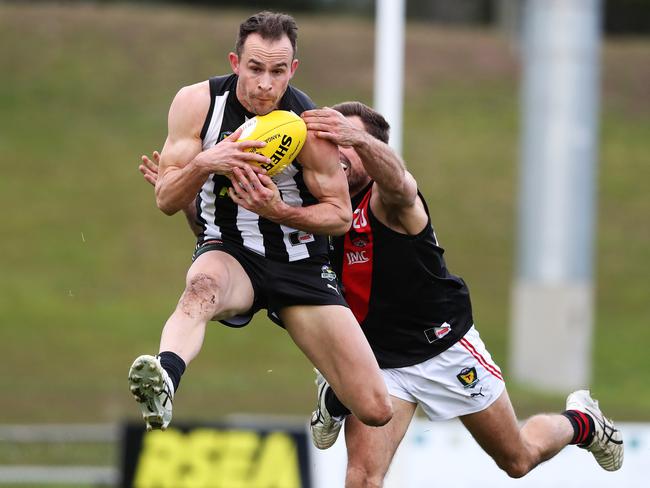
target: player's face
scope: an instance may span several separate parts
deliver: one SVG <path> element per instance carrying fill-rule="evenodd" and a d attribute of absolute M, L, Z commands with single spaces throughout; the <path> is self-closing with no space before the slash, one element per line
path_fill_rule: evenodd
<path fill-rule="evenodd" d="M 293 58 L 293 50 L 290 41 L 286 35 L 277 40 L 263 39 L 259 34 L 253 33 L 248 36 L 243 46 L 241 56 L 230 53 L 229 58 L 233 72 L 239 76 L 236 91 L 238 99 L 247 110 L 258 115 L 264 115 L 278 108 L 279 102 L 285 91 L 298 65 L 298 60 Z"/>
<path fill-rule="evenodd" d="M 369 183 L 370 179 L 362 163 L 360 158 L 354 149 L 350 147 L 339 146 L 339 151 L 340 161 L 345 171 L 347 177 L 350 194 L 353 196 L 365 187 Z M 360 129 L 366 131 L 365 127 L 361 119 L 356 116 L 347 116 L 346 118 L 355 126 Z"/>

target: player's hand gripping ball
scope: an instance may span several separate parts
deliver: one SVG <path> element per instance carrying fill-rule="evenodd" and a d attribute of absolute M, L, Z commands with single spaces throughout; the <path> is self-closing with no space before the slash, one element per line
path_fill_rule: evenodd
<path fill-rule="evenodd" d="M 280 173 L 290 165 L 303 147 L 307 134 L 306 123 L 297 115 L 291 111 L 275 110 L 266 115 L 254 117 L 242 124 L 243 131 L 238 140 L 242 141 L 249 140 L 258 140 L 266 142 L 266 146 L 262 148 L 252 148 L 248 151 L 263 155 L 272 160 L 267 164 L 257 164 L 267 171 L 267 175 L 272 177 Z"/>

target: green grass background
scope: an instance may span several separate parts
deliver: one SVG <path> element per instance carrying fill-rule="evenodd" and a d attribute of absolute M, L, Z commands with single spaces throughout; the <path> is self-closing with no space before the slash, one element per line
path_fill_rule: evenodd
<path fill-rule="evenodd" d="M 156 352 L 161 328 L 181 293 L 194 242 L 181 216 L 168 218 L 155 208 L 152 191 L 136 171 L 140 155 L 161 147 L 166 134 L 166 113 L 178 88 L 228 71 L 226 53 L 233 48 L 238 23 L 253 11 L 190 10 L 169 7 L 16 5 L 1 3 L 0 8 L 0 318 L 0 423 L 109 422 L 139 418 L 125 381 L 129 365 L 138 354 Z M 451 269 L 470 283 L 477 324 L 491 352 L 508 377 L 507 357 L 510 290 L 514 269 L 519 130 L 519 64 L 514 46 L 492 31 L 449 29 L 411 22 L 407 29 L 404 156 L 430 203 L 433 220 Z M 596 319 L 593 390 L 610 415 L 621 420 L 650 420 L 650 353 L 650 310 L 648 270 L 650 261 L 650 44 L 647 39 L 608 40 L 603 50 L 603 85 L 596 252 Z M 283 331 L 261 315 L 242 331 L 211 324 L 202 353 L 185 375 L 175 406 L 176 419 L 212 419 L 237 412 L 308 415 L 314 399 L 311 367 Z M 300 27 L 299 50 L 300 66 L 294 82 L 323 106 L 350 98 L 372 103 L 373 59 L 373 24 L 369 19 L 297 16 Z M 561 410 L 563 396 L 539 394 L 529 387 L 509 383 L 512 398 L 521 418 L 541 410 Z"/>

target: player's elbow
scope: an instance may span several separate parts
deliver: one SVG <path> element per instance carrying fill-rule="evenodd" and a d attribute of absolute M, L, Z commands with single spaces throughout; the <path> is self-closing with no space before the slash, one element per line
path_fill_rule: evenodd
<path fill-rule="evenodd" d="M 413 206 L 418 198 L 417 182 L 411 177 L 406 177 L 402 179 L 400 186 L 398 184 L 391 195 L 400 206 Z"/>
<path fill-rule="evenodd" d="M 175 210 L 171 207 L 160 206 L 159 204 L 159 208 L 165 215 L 170 216 L 175 215 L 173 214 L 177 213 L 177 210 Z"/>
<path fill-rule="evenodd" d="M 176 205 L 168 199 L 158 194 L 156 198 L 157 207 L 165 214 L 169 216 L 173 215 L 180 210 L 181 206 Z"/>
<path fill-rule="evenodd" d="M 345 234 L 350 228 L 352 224 L 352 217 L 351 213 L 347 212 L 340 212 L 336 220 L 332 225 L 330 230 L 328 232 L 329 235 L 336 236 L 340 236 Z"/>

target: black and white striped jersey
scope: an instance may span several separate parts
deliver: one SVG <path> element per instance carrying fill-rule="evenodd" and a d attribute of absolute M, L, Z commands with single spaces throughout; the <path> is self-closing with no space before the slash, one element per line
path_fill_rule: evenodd
<path fill-rule="evenodd" d="M 295 229 L 274 223 L 235 204 L 228 195 L 228 188 L 233 185 L 226 176 L 211 174 L 206 181 L 196 199 L 197 219 L 203 230 L 199 238 L 199 242 L 211 239 L 216 239 L 242 246 L 256 253 L 274 260 L 289 262 L 327 254 L 327 238 L 299 231 Z M 236 97 L 237 76 L 233 74 L 209 79 L 211 103 L 201 134 L 204 150 L 210 148 L 233 132 L 244 122 L 255 115 L 247 111 Z M 304 184 L 302 167 L 297 159 L 291 165 L 273 179 L 279 189 L 283 201 L 292 206 L 309 206 L 318 202 Z M 298 114 L 315 106 L 308 96 L 290 85 L 279 103 L 279 109 L 292 111 Z"/>

